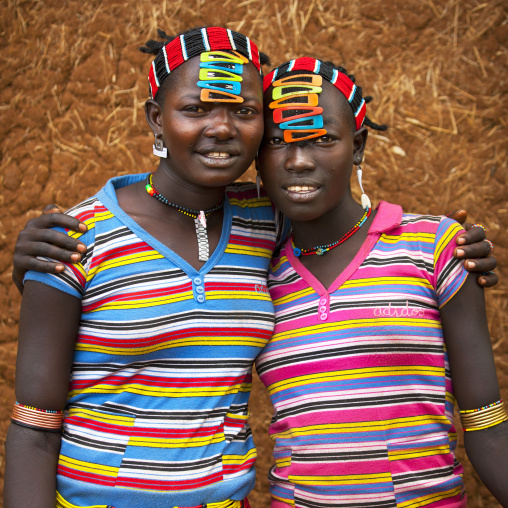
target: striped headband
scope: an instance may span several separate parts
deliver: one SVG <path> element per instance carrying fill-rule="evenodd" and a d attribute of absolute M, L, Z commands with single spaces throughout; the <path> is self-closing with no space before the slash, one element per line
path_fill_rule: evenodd
<path fill-rule="evenodd" d="M 363 124 L 366 113 L 366 104 L 364 99 L 362 98 L 360 89 L 353 83 L 349 77 L 332 66 L 320 60 L 307 57 L 302 57 L 285 63 L 276 68 L 264 77 L 263 82 L 263 91 L 265 92 L 272 84 L 276 79 L 294 71 L 307 71 L 322 76 L 336 87 L 344 96 L 348 101 L 354 114 L 357 131 Z"/>
<path fill-rule="evenodd" d="M 219 27 L 209 27 L 190 31 L 177 37 L 162 48 L 152 63 L 148 77 L 151 97 L 154 98 L 164 79 L 174 70 L 189 59 L 206 52 L 221 50 L 233 50 L 248 58 L 261 74 L 261 68 L 257 46 L 247 37 L 231 30 Z"/>

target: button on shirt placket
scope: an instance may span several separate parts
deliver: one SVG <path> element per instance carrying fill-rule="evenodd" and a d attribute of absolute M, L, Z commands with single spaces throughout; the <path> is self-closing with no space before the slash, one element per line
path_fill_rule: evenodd
<path fill-rule="evenodd" d="M 192 283 L 193 281 L 193 291 L 195 300 L 199 303 L 204 303 L 206 299 L 203 279 L 200 277 L 194 277 Z"/>
<path fill-rule="evenodd" d="M 318 313 L 319 319 L 320 321 L 324 321 L 328 319 L 329 311 L 329 295 L 325 295 L 320 297 L 319 302 Z"/>

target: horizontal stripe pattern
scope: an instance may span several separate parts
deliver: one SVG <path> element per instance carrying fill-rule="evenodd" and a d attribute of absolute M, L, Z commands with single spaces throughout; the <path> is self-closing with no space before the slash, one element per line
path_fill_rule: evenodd
<path fill-rule="evenodd" d="M 219 498 L 244 497 L 253 486 L 256 452 L 247 420 L 253 360 L 271 336 L 274 324 L 273 307 L 266 284 L 269 262 L 280 232 L 276 230 L 275 217 L 269 199 L 257 199 L 255 185 L 244 184 L 228 187 L 224 213 L 224 230 L 217 249 L 200 273 L 194 270 L 171 251 L 157 242 L 118 208 L 114 188 L 143 180 L 145 175 L 116 178 L 94 197 L 71 209 L 70 214 L 86 222 L 89 231 L 79 237 L 87 246 L 87 252 L 79 265 L 67 265 L 62 275 L 30 274 L 30 278 L 46 283 L 81 299 L 82 313 L 71 378 L 58 471 L 59 491 L 63 503 L 125 505 L 120 490 L 133 490 L 128 506 L 181 506 L 192 506 Z M 92 490 L 91 485 L 102 485 L 101 500 L 77 493 Z"/>
<path fill-rule="evenodd" d="M 370 508 L 455 505 L 463 506 L 462 468 L 454 458 L 456 435 L 453 426 L 453 398 L 450 375 L 438 310 L 450 300 L 465 280 L 466 271 L 452 256 L 460 226 L 453 221 L 439 217 L 402 214 L 399 207 L 382 202 L 371 226 L 367 240 L 347 271 L 347 280 L 338 279 L 327 291 L 309 274 L 287 245 L 272 262 L 268 288 L 275 305 L 275 330 L 273 336 L 256 361 L 258 374 L 268 389 L 275 410 L 269 432 L 275 441 L 275 466 L 270 473 L 272 508 L 292 506 L 307 508 L 351 507 Z"/>

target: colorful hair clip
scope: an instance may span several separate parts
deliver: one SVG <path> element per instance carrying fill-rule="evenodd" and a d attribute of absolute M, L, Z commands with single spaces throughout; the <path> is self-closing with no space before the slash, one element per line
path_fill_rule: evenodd
<path fill-rule="evenodd" d="M 288 106 L 274 109 L 273 116 L 275 123 L 280 123 L 289 121 L 321 114 L 323 112 L 323 108 L 319 107 L 302 106 L 292 107 L 286 107 Z M 308 111 L 305 113 L 301 113 L 301 111 Z"/>
<path fill-rule="evenodd" d="M 236 95 L 223 91 L 215 91 L 208 88 L 203 88 L 201 92 L 200 98 L 202 102 L 221 102 L 240 103 L 244 102 L 243 97 Z"/>
<path fill-rule="evenodd" d="M 272 97 L 275 100 L 288 97 L 293 95 L 310 94 L 318 94 L 322 91 L 322 87 L 307 85 L 300 85 L 296 86 L 292 85 L 293 86 L 289 86 L 277 87 L 273 88 Z"/>
<path fill-rule="evenodd" d="M 287 143 L 296 142 L 323 136 L 327 133 L 326 129 L 316 129 L 314 130 L 302 131 L 284 130 L 284 141 Z"/>
<path fill-rule="evenodd" d="M 300 94 L 298 95 L 293 95 L 288 98 L 284 97 L 276 100 L 270 103 L 269 106 L 272 109 L 283 107 L 292 107 L 297 108 L 300 106 L 318 106 L 318 94 Z"/>
<path fill-rule="evenodd" d="M 323 81 L 321 75 L 311 74 L 300 74 L 296 75 L 293 75 L 282 78 L 273 82 L 274 87 L 278 86 L 297 85 L 302 85 L 321 86 Z"/>
<path fill-rule="evenodd" d="M 312 129 L 322 129 L 324 124 L 322 115 L 316 115 L 300 119 L 295 119 L 284 122 L 279 124 L 279 128 L 282 129 L 309 130 Z"/>
<path fill-rule="evenodd" d="M 208 89 L 219 91 L 225 91 L 238 96 L 241 92 L 241 82 L 225 81 L 198 81 L 197 85 L 203 88 Z"/>
<path fill-rule="evenodd" d="M 210 80 L 214 81 L 217 80 L 238 81 L 242 81 L 243 78 L 239 75 L 229 71 L 217 69 L 213 70 L 205 68 L 201 68 L 199 74 L 199 80 Z"/>
<path fill-rule="evenodd" d="M 210 51 L 208 52 L 201 53 L 200 58 L 201 62 L 218 62 L 216 61 L 231 63 L 242 64 L 246 64 L 250 60 L 234 50 L 230 53 L 222 51 Z"/>

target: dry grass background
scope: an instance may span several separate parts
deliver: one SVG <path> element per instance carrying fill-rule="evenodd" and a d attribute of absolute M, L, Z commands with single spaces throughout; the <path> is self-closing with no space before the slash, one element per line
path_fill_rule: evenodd
<path fill-rule="evenodd" d="M 365 93 L 375 96 L 368 113 L 376 121 L 391 125 L 386 133 L 370 135 L 364 168 L 365 188 L 374 202 L 382 198 L 402 204 L 407 211 L 442 213 L 464 206 L 471 218 L 487 226 L 489 237 L 495 244 L 501 283 L 487 294 L 489 321 L 503 395 L 508 399 L 507 282 L 508 223 L 507 180 L 507 3 L 502 0 L 285 0 L 140 0 L 133 2 L 110 0 L 0 0 L 0 247 L 0 434 L 5 437 L 13 394 L 17 324 L 20 299 L 10 280 L 12 252 L 17 234 L 28 218 L 38 215 L 44 204 L 55 202 L 65 208 L 96 192 L 108 178 L 123 173 L 142 172 L 154 167 L 154 158 L 150 155 L 152 139 L 144 119 L 143 104 L 147 97 L 147 75 L 150 59 L 136 49 L 161 28 L 172 34 L 197 25 L 223 25 L 251 36 L 276 65 L 292 57 L 306 55 L 330 59 L 354 72 Z M 268 507 L 266 471 L 270 461 L 270 442 L 265 433 L 270 414 L 267 397 L 257 380 L 253 388 L 252 423 L 259 448 L 258 483 L 252 498 L 254 508 Z M 478 480 L 459 447 L 459 454 L 465 465 L 470 507 L 498 506 Z"/>

